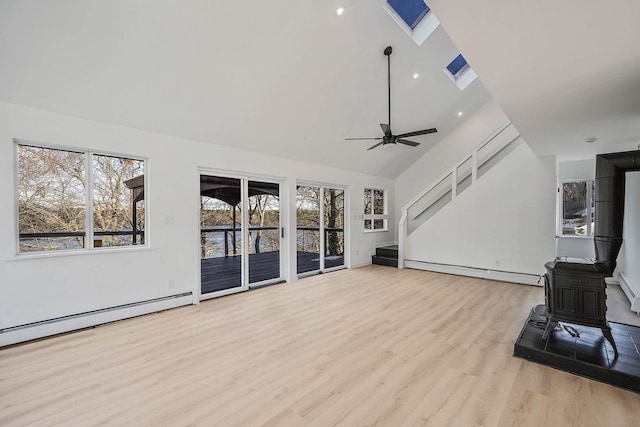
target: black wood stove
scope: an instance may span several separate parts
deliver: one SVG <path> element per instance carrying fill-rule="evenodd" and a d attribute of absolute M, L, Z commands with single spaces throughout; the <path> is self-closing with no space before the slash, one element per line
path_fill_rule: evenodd
<path fill-rule="evenodd" d="M 612 347 L 617 358 L 618 350 L 611 332 L 611 328 L 606 318 L 606 287 L 605 278 L 607 274 L 600 272 L 594 267 L 594 260 L 562 257 L 545 264 L 547 271 L 545 278 L 545 315 L 548 321 L 542 337 L 546 340 L 560 321 L 600 328 Z"/>
<path fill-rule="evenodd" d="M 606 287 L 605 278 L 612 276 L 616 266 L 616 260 L 622 245 L 623 235 L 625 180 L 626 171 L 640 171 L 640 150 L 626 152 L 597 155 L 596 160 L 595 228 L 594 240 L 596 260 L 562 257 L 545 264 L 547 271 L 545 278 L 545 303 L 544 314 L 547 318 L 547 324 L 542 337 L 547 340 L 560 321 L 599 328 L 612 346 L 617 359 L 618 351 L 606 315 Z"/>

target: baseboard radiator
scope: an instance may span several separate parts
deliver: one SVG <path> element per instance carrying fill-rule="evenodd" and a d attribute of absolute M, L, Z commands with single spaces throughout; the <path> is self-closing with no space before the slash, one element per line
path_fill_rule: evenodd
<path fill-rule="evenodd" d="M 627 276 L 622 271 L 619 275 L 619 283 L 621 288 L 629 300 L 631 304 L 631 310 L 639 314 L 640 314 L 640 290 L 636 284 Z"/>
<path fill-rule="evenodd" d="M 513 272 L 498 270 L 485 269 L 474 267 L 429 262 L 413 260 L 405 260 L 404 267 L 428 271 L 457 275 L 481 278 L 491 280 L 501 281 L 538 286 L 543 286 L 542 276 L 528 273 Z"/>
<path fill-rule="evenodd" d="M 0 330 L 0 347 L 19 343 L 103 324 L 186 305 L 193 304 L 193 296 L 191 291 L 179 294 L 116 306 L 54 318 L 26 324 L 9 327 Z"/>

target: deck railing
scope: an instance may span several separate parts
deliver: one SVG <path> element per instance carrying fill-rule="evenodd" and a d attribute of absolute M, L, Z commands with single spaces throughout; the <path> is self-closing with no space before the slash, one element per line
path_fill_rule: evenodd
<path fill-rule="evenodd" d="M 221 233 L 224 249 L 224 256 L 237 254 L 237 244 L 241 231 L 240 227 L 222 227 L 218 228 L 209 228 L 201 229 L 201 237 L 211 233 Z M 319 236 L 320 228 L 316 227 L 299 226 L 295 228 L 298 234 L 297 239 L 298 250 L 306 252 L 319 252 Z M 260 253 L 263 249 L 260 242 L 253 238 L 253 232 L 266 231 L 274 231 L 278 232 L 281 228 L 274 226 L 259 227 L 249 227 L 249 237 L 253 245 L 252 247 L 255 253 Z M 344 228 L 324 228 L 325 253 L 329 245 L 326 244 L 330 238 L 339 239 L 337 235 L 344 232 Z M 234 231 L 237 237 L 234 240 Z M 337 255 L 331 254 L 327 253 L 327 255 Z"/>
<path fill-rule="evenodd" d="M 50 247 L 53 241 L 59 241 L 71 238 L 77 239 L 77 248 L 86 248 L 86 232 L 76 232 L 64 231 L 62 232 L 50 232 L 28 233 L 19 233 L 19 241 L 20 245 L 29 245 L 31 241 L 33 246 L 46 246 Z M 98 247 L 98 243 L 102 240 L 95 237 L 122 236 L 131 236 L 132 241 L 125 245 L 138 244 L 144 244 L 144 230 L 135 230 L 135 236 L 140 236 L 139 243 L 137 238 L 134 238 L 134 231 L 130 230 L 120 230 L 116 231 L 93 231 L 94 241 L 94 246 Z M 48 239 L 49 245 L 44 245 L 45 242 L 35 243 L 40 239 Z M 124 244 L 115 246 L 125 246 Z M 22 252 L 30 252 L 28 251 L 21 251 Z"/>

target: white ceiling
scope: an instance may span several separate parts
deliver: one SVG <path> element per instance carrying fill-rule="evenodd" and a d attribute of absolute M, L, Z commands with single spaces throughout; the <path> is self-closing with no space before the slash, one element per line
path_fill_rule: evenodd
<path fill-rule="evenodd" d="M 123 0 L 96 1 L 76 0 L 0 0 L 0 100 L 7 102 L 264 153 L 394 178 L 491 97 L 478 79 L 461 93 L 442 70 L 458 51 L 441 27 L 419 48 L 382 8 L 384 0 L 291 1 Z M 423 144 L 417 148 L 401 146 L 393 151 L 380 149 L 365 151 L 375 141 L 344 141 L 345 137 L 381 136 L 380 123 L 387 123 L 386 58 L 382 52 L 387 45 L 392 45 L 392 126 L 395 134 L 437 126 L 440 133 L 413 138 Z M 341 18 L 334 13 L 340 4 L 347 10 Z M 483 54 L 474 49 L 474 60 Z M 415 80 L 411 77 L 416 71 L 421 77 Z"/>
<path fill-rule="evenodd" d="M 487 89 L 538 155 L 557 155 L 559 159 L 589 157 L 595 153 L 635 149 L 640 143 L 640 0 L 537 0 L 496 0 L 480 2 L 476 0 L 428 0 L 429 4 L 452 39 L 465 55 Z M 599 138 L 595 144 L 585 144 L 584 140 L 591 137 Z"/>
<path fill-rule="evenodd" d="M 640 1 L 612 0 L 605 4 L 595 0 L 491 0 L 429 0 L 429 4 L 443 25 L 419 48 L 383 10 L 384 0 L 287 1 L 127 0 L 96 1 L 0 0 L 0 100 L 7 102 L 304 161 L 395 178 L 492 96 L 538 155 L 558 155 L 560 159 L 589 157 L 595 153 L 636 148 L 640 140 Z M 387 45 L 392 45 L 392 123 L 395 134 L 436 126 L 440 133 L 414 138 L 421 147 L 366 151 L 373 141 L 344 141 L 345 137 L 380 136 L 379 123 L 386 123 L 386 58 L 382 52 Z M 449 35 L 481 78 L 461 92 L 441 70 L 458 52 Z M 340 18 L 334 12 L 340 4 L 347 10 Z M 596 144 L 584 144 L 587 137 L 598 137 Z"/>

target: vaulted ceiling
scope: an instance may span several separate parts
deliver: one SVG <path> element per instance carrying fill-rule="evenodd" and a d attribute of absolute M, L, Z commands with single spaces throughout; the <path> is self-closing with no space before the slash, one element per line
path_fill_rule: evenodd
<path fill-rule="evenodd" d="M 556 155 L 559 159 L 586 158 L 596 153 L 636 149 L 640 143 L 640 2 L 632 0 L 613 0 L 605 2 L 594 0 L 496 0 L 481 2 L 474 0 L 428 0 L 429 4 L 439 18 L 444 28 L 467 58 L 492 96 L 538 155 Z M 598 138 L 595 143 L 585 144 L 586 138 Z"/>
<path fill-rule="evenodd" d="M 441 27 L 419 48 L 383 9 L 384 1 L 358 0 L 339 2 L 275 0 L 271 1 L 212 1 L 196 0 L 166 1 L 0 0 L 0 100 L 37 108 L 310 162 L 390 177 L 397 176 L 490 97 L 478 80 L 461 92 L 442 71 L 458 51 Z M 392 45 L 392 123 L 395 134 L 437 126 L 439 133 L 415 138 L 422 146 L 366 151 L 372 141 L 343 141 L 348 137 L 381 137 L 380 123 L 387 123 L 387 62 L 382 50 Z M 343 5 L 346 13 L 337 17 L 336 8 Z"/>
<path fill-rule="evenodd" d="M 419 48 L 382 8 L 384 0 L 290 1 L 123 0 L 97 1 L 67 0 L 0 0 L 0 100 L 47 110 L 304 161 L 394 178 L 493 96 L 538 155 L 585 157 L 590 153 L 634 147 L 640 138 L 640 29 L 640 2 L 616 0 L 604 4 L 596 0 L 526 1 L 431 0 L 427 2 L 443 24 Z M 422 146 L 367 151 L 371 141 L 343 141 L 346 137 L 381 136 L 379 124 L 387 122 L 386 91 L 386 59 L 382 50 L 392 45 L 392 123 L 395 134 L 435 126 L 441 132 L 415 138 Z M 460 49 L 480 78 L 460 92 L 442 70 Z M 597 136 L 598 142 L 588 146 L 583 139 Z M 338 5 L 346 9 L 342 16 L 335 15 Z"/>

